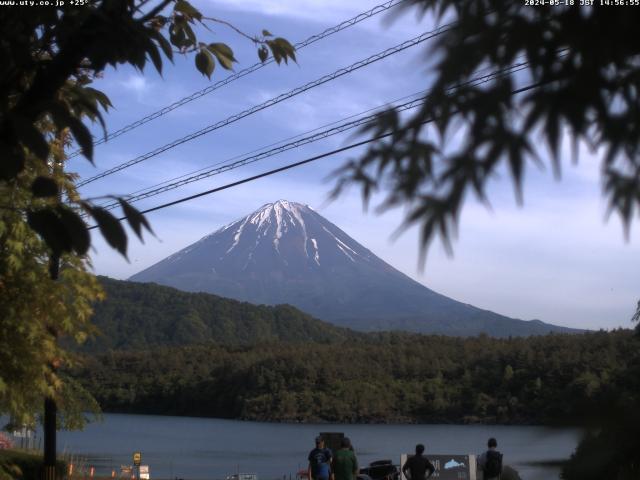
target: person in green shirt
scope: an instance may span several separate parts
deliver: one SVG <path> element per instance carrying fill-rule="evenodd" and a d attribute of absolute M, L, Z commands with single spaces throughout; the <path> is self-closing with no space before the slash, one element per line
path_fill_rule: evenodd
<path fill-rule="evenodd" d="M 334 455 L 333 480 L 355 480 L 358 473 L 358 463 L 349 438 L 345 437 L 341 440 L 341 447 Z"/>

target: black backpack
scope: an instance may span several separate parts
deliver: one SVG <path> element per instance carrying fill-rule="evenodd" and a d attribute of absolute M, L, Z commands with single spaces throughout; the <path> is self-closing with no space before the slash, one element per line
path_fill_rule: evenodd
<path fill-rule="evenodd" d="M 492 450 L 486 451 L 486 461 L 484 467 L 484 478 L 489 478 L 498 477 L 502 472 L 502 459 L 503 455 L 499 452 Z"/>

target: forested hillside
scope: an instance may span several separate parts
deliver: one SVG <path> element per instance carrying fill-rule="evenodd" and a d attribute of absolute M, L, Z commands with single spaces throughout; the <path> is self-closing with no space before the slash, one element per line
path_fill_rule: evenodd
<path fill-rule="evenodd" d="M 109 350 L 145 349 L 165 345 L 187 345 L 207 343 L 244 344 L 274 341 L 304 341 L 317 342 L 338 341 L 353 337 L 355 332 L 317 320 L 295 308 L 287 305 L 275 306 L 260 306 L 203 293 L 188 293 L 164 286 L 114 280 L 106 277 L 98 277 L 107 294 L 107 299 L 95 305 L 93 321 L 103 334 L 85 343 L 83 350 L 92 352 Z"/>
<path fill-rule="evenodd" d="M 356 340 L 322 344 L 276 343 L 237 347 L 214 345 L 156 348 L 151 351 L 109 353 L 85 358 L 84 366 L 73 373 L 97 398 L 105 411 L 168 414 L 283 421 L 390 422 L 402 421 L 453 422 L 545 423 L 552 421 L 580 421 L 582 416 L 603 402 L 610 406 L 637 401 L 639 389 L 640 341 L 629 330 L 575 335 L 554 334 L 542 337 L 495 339 L 483 336 L 468 339 L 404 334 L 380 334 L 360 337 Z"/>

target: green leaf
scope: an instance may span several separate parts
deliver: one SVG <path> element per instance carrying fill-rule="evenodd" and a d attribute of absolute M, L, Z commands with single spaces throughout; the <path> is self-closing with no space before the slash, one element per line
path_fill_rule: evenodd
<path fill-rule="evenodd" d="M 162 60 L 159 52 L 155 44 L 150 40 L 147 43 L 147 52 L 157 71 L 160 75 L 162 72 Z"/>
<path fill-rule="evenodd" d="M 183 14 L 189 17 L 197 20 L 201 20 L 202 16 L 201 12 L 191 5 L 188 1 L 184 0 L 178 0 L 175 5 L 174 10 Z"/>
<path fill-rule="evenodd" d="M 127 236 L 121 224 L 113 215 L 103 208 L 91 206 L 87 206 L 89 212 L 93 217 L 97 223 L 100 230 L 109 245 L 116 250 L 127 259 Z"/>
<path fill-rule="evenodd" d="M 296 61 L 295 52 L 295 48 L 291 45 L 289 41 L 281 37 L 279 37 L 267 42 L 267 46 L 268 44 L 271 49 L 274 57 L 279 64 L 280 62 L 278 58 L 288 63 L 288 57 Z"/>
<path fill-rule="evenodd" d="M 31 190 L 34 197 L 40 198 L 53 197 L 58 195 L 59 191 L 58 184 L 52 179 L 48 177 L 41 176 L 36 178 L 33 182 L 31 186 Z"/>
<path fill-rule="evenodd" d="M 63 103 L 59 102 L 51 102 L 47 104 L 47 109 L 52 116 L 58 130 L 69 127 L 76 141 L 81 148 L 83 154 L 93 165 L 93 138 L 87 128 L 79 118 L 73 115 Z M 103 127 L 104 135 L 107 136 L 106 127 L 100 113 L 97 108 L 96 94 L 100 94 L 105 97 L 106 101 L 110 103 L 104 94 L 94 89 L 76 88 L 73 92 L 75 101 L 77 100 L 76 112 L 82 112 L 87 115 L 90 119 L 98 119 Z M 83 113 L 77 113 L 78 116 Z M 85 108 L 84 112 L 81 107 Z"/>
<path fill-rule="evenodd" d="M 196 68 L 203 74 L 210 78 L 213 72 L 215 67 L 215 63 L 212 56 L 209 51 L 203 48 L 196 56 L 195 59 Z"/>
<path fill-rule="evenodd" d="M 268 50 L 265 46 L 261 46 L 258 50 L 258 54 L 260 61 L 264 63 L 267 59 L 269 54 L 268 51 Z"/>
<path fill-rule="evenodd" d="M 150 34 L 157 42 L 162 49 L 165 55 L 169 60 L 173 61 L 173 51 L 170 44 L 165 37 L 160 33 L 153 30 Z"/>
<path fill-rule="evenodd" d="M 118 200 L 125 216 L 129 224 L 136 234 L 141 241 L 143 241 L 142 234 L 142 226 L 153 235 L 154 233 L 144 215 L 140 213 L 137 209 L 132 206 L 122 198 L 118 198 Z"/>
<path fill-rule="evenodd" d="M 33 211 L 31 210 L 27 212 L 27 220 L 28 224 L 36 233 L 40 235 L 50 249 L 56 254 L 60 254 L 64 252 L 70 252 L 72 248 L 72 242 L 63 223 L 57 214 L 50 208 Z"/>
<path fill-rule="evenodd" d="M 49 146 L 42 133 L 37 129 L 33 123 L 22 117 L 17 115 L 12 115 L 10 118 L 11 124 L 18 140 L 35 155 L 41 160 L 46 161 L 49 154 Z"/>
<path fill-rule="evenodd" d="M 279 64 L 280 64 L 283 58 L 281 51 L 277 44 L 276 45 L 274 41 L 267 41 L 266 43 L 270 49 L 275 61 Z"/>
<path fill-rule="evenodd" d="M 187 38 L 184 30 L 182 26 L 176 24 L 172 24 L 169 29 L 170 37 L 170 42 L 179 49 L 189 44 L 188 43 Z"/>
<path fill-rule="evenodd" d="M 88 128 L 77 118 L 69 115 L 68 121 L 68 125 L 76 141 L 81 148 L 83 155 L 93 164 L 93 138 Z"/>
<path fill-rule="evenodd" d="M 265 37 L 270 37 L 274 35 L 272 34 L 268 31 L 269 30 L 264 29 L 262 31 L 262 35 Z"/>
<path fill-rule="evenodd" d="M 196 38 L 195 34 L 192 29 L 188 24 L 187 24 L 183 26 L 183 29 L 187 37 L 187 42 L 186 40 L 185 46 L 192 46 L 196 45 Z"/>
<path fill-rule="evenodd" d="M 222 67 L 228 70 L 231 70 L 233 66 L 233 62 L 236 62 L 232 49 L 227 45 L 223 43 L 212 43 L 207 46 L 209 51 L 215 55 Z"/>
<path fill-rule="evenodd" d="M 95 100 L 99 103 L 105 111 L 108 111 L 108 108 L 113 106 L 108 96 L 101 91 L 90 87 L 84 87 L 84 90 L 88 93 L 92 95 Z M 166 43 L 166 38 L 165 41 Z"/>
<path fill-rule="evenodd" d="M 90 243 L 90 236 L 86 224 L 78 214 L 66 206 L 59 205 L 56 210 L 59 215 L 60 219 L 66 230 L 71 242 L 73 250 L 79 255 L 85 255 L 89 249 Z"/>
<path fill-rule="evenodd" d="M 24 168 L 24 156 L 18 153 L 16 148 L 8 145 L 3 142 L 0 142 L 0 180 L 10 180 L 16 177 Z"/>

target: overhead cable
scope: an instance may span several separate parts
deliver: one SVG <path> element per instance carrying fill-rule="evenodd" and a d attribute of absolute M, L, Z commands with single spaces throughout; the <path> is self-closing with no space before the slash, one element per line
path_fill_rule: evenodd
<path fill-rule="evenodd" d="M 122 135 L 151 121 L 163 116 L 176 109 L 208 94 L 232 82 L 258 70 L 274 62 L 274 58 L 271 58 L 263 63 L 258 62 L 231 75 L 207 87 L 181 99 L 117 130 L 95 141 L 93 146 L 97 146 Z M 385 12 L 406 0 L 391 0 L 374 7 L 353 17 L 295 44 L 294 48 L 298 51 L 309 45 L 355 25 L 378 14 Z M 78 156 L 82 152 L 81 148 L 69 154 L 67 158 L 72 158 Z"/>
<path fill-rule="evenodd" d="M 269 176 L 291 169 L 356 148 L 397 134 L 397 131 L 392 131 L 358 142 L 311 157 L 301 161 L 290 164 L 274 169 L 268 171 L 208 190 L 153 207 L 140 211 L 141 214 L 146 214 L 205 196 Z M 543 83 L 536 83 L 512 91 L 511 94 L 514 95 L 528 91 L 543 85 Z M 425 124 L 433 122 L 433 119 L 427 119 L 420 123 Z M 126 217 L 118 217 L 119 222 L 128 218 Z M 97 225 L 88 227 L 89 230 L 97 228 Z"/>
<path fill-rule="evenodd" d="M 183 186 L 203 179 L 229 171 L 279 154 L 362 126 L 372 122 L 376 119 L 377 113 L 362 116 L 370 112 L 378 110 L 384 106 L 378 106 L 329 125 L 334 125 L 329 128 L 321 127 L 297 136 L 290 141 L 283 141 L 233 158 L 176 178 L 161 183 L 133 193 L 127 196 L 126 199 L 130 204 Z M 450 88 L 449 92 L 465 86 L 477 86 L 500 77 L 512 74 L 527 68 L 528 62 L 523 62 L 504 69 L 494 71 L 486 75 L 480 76 L 462 84 Z M 397 105 L 390 105 L 398 112 L 403 112 L 423 105 L 426 99 L 424 95 L 429 92 L 423 91 L 392 101 L 395 103 L 402 100 L 420 95 L 421 96 Z M 119 206 L 119 202 L 115 201 L 102 206 L 109 210 Z M 361 117 L 348 121 L 344 121 L 354 117 Z"/>
<path fill-rule="evenodd" d="M 259 153 L 266 149 L 283 145 L 285 143 L 294 141 L 306 136 L 328 128 L 338 124 L 384 108 L 389 107 L 417 96 L 423 96 L 431 90 L 423 90 L 409 95 L 404 96 L 358 113 L 343 118 L 315 128 L 263 146 L 206 166 L 196 170 L 163 181 L 151 186 L 142 188 L 130 193 L 127 198 L 131 198 L 140 193 L 145 192 L 188 177 L 191 177 L 210 170 L 215 167 Z M 488 66 L 478 70 L 477 74 L 470 80 L 451 87 L 446 91 L 450 92 L 463 86 L 473 84 L 477 82 L 484 83 L 490 80 L 495 76 L 514 73 L 523 69 L 528 63 L 525 61 L 526 55 L 520 55 L 515 59 L 519 61 L 506 68 L 495 70 Z"/>
<path fill-rule="evenodd" d="M 402 43 L 347 66 L 329 74 L 252 107 L 164 145 L 85 180 L 78 182 L 77 186 L 81 187 L 100 179 L 113 174 L 149 159 L 208 133 L 226 126 L 255 113 L 270 107 L 283 101 L 296 96 L 311 89 L 341 77 L 359 69 L 405 50 L 444 33 L 456 27 L 455 22 L 441 26 L 431 31 L 424 33 Z"/>

